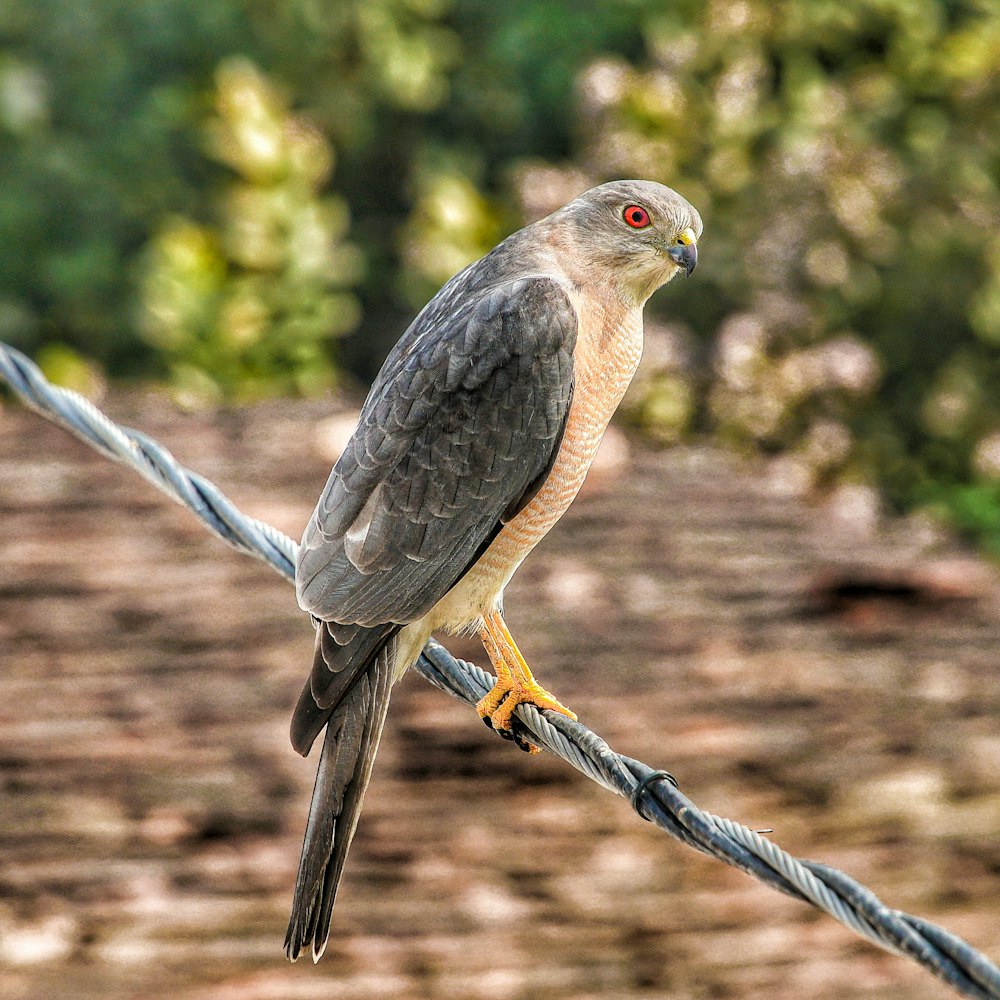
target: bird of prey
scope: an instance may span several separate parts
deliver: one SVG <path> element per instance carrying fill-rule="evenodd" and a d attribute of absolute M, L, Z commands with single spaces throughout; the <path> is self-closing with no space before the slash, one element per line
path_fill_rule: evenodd
<path fill-rule="evenodd" d="M 613 413 L 634 374 L 642 350 L 642 309 L 651 294 L 678 273 L 694 270 L 702 222 L 696 210 L 676 192 L 657 183 L 632 180 L 602 184 L 507 239 L 447 282 L 410 324 L 379 372 L 360 414 L 358 426 L 335 466 L 304 533 L 295 571 L 298 601 L 315 621 L 316 639 L 313 666 L 290 725 L 293 747 L 305 756 L 325 728 L 284 950 L 292 961 L 308 946 L 316 962 L 326 946 L 334 900 L 384 724 L 391 687 L 416 660 L 433 631 L 478 631 L 496 671 L 496 684 L 477 707 L 483 719 L 510 737 L 512 712 L 523 702 L 576 717 L 535 681 L 504 621 L 503 593 L 517 567 L 562 515 L 579 491 Z"/>

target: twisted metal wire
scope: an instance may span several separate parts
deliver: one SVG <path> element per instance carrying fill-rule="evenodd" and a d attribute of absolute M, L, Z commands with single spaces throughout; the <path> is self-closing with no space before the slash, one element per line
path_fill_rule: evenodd
<path fill-rule="evenodd" d="M 843 872 L 820 863 L 796 859 L 761 834 L 731 820 L 702 811 L 681 792 L 670 774 L 615 752 L 599 735 L 569 717 L 521 704 L 515 712 L 515 732 L 522 742 L 525 737 L 558 755 L 603 787 L 630 800 L 638 813 L 681 842 L 744 871 L 778 891 L 819 908 L 872 943 L 918 962 L 962 995 L 985 1000 L 1000 1000 L 1000 968 L 958 936 L 924 919 L 885 906 L 873 892 Z M 245 516 L 211 483 L 180 465 L 166 449 L 140 432 L 117 425 L 80 394 L 52 386 L 33 363 L 20 352 L 0 342 L 0 375 L 27 406 L 70 431 L 107 457 L 131 467 L 168 496 L 192 510 L 211 531 L 238 550 L 261 559 L 287 579 L 293 580 L 297 544 L 269 525 Z M 453 657 L 443 646 L 431 639 L 415 667 L 431 684 L 474 706 L 491 687 L 494 677 L 476 665 Z"/>

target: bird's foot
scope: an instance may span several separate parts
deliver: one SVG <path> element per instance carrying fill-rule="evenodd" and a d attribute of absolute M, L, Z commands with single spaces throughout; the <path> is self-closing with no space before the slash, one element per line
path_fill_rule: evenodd
<path fill-rule="evenodd" d="M 534 680 L 524 683 L 514 677 L 501 676 L 491 690 L 477 705 L 477 711 L 487 725 L 491 727 L 500 735 L 515 741 L 520 748 L 530 753 L 540 752 L 540 748 L 518 736 L 512 731 L 512 716 L 519 704 L 531 704 L 540 709 L 551 709 L 576 721 L 577 716 Z"/>
<path fill-rule="evenodd" d="M 504 738 L 511 740 L 522 749 L 530 753 L 540 753 L 540 749 L 511 728 L 513 713 L 519 704 L 531 704 L 541 709 L 549 709 L 567 716 L 575 721 L 577 716 L 537 683 L 507 628 L 500 610 L 484 615 L 481 637 L 497 673 L 497 680 L 493 687 L 477 705 L 477 710 L 484 722 Z"/>

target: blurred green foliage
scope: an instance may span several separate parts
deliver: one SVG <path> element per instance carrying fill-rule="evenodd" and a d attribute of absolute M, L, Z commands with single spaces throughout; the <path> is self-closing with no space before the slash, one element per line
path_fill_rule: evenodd
<path fill-rule="evenodd" d="M 642 65 L 607 58 L 586 70 L 581 86 L 585 138 L 576 160 L 590 173 L 646 175 L 674 183 L 704 209 L 707 236 L 699 290 L 670 302 L 675 315 L 710 343 L 708 386 L 692 398 L 691 419 L 703 419 L 723 437 L 781 454 L 803 484 L 821 485 L 874 477 L 900 507 L 927 502 L 950 508 L 965 527 L 999 542 L 993 484 L 1000 476 L 996 439 L 1000 424 L 1000 140 L 1000 8 L 996 3 L 877 0 L 747 3 L 674 3 L 647 18 L 649 57 Z M 970 494 L 966 484 L 991 484 Z"/>
<path fill-rule="evenodd" d="M 167 359 L 176 389 L 193 402 L 207 398 L 251 398 L 275 392 L 315 392 L 328 385 L 332 372 L 327 341 L 355 327 L 359 311 L 355 297 L 344 290 L 356 283 L 362 267 L 357 249 L 341 241 L 348 224 L 344 201 L 319 194 L 332 168 L 332 152 L 326 139 L 306 121 L 292 116 L 267 80 L 245 59 L 224 60 L 216 78 L 216 110 L 207 127 L 211 157 L 229 166 L 235 175 L 217 194 L 219 213 L 214 227 L 181 216 L 167 219 L 150 241 L 142 274 L 140 332 Z"/>
<path fill-rule="evenodd" d="M 344 368 L 368 378 L 413 312 L 452 273 L 519 223 L 612 176 L 644 176 L 675 186 L 703 211 L 707 231 L 695 280 L 652 301 L 648 358 L 625 412 L 663 442 L 697 430 L 776 456 L 802 489 L 875 481 L 895 506 L 932 505 L 1000 552 L 1000 5 L 993 0 L 513 0 L 286 0 L 280 5 L 234 0 L 8 0 L 0 9 L 0 336 L 72 369 L 74 356 L 99 360 L 111 373 L 167 376 L 188 399 L 240 399 L 271 392 L 316 392 Z"/>

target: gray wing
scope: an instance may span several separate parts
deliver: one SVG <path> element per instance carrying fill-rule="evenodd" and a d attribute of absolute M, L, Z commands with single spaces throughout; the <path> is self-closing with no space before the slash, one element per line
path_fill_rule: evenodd
<path fill-rule="evenodd" d="M 571 400 L 577 316 L 565 290 L 551 278 L 535 276 L 481 289 L 448 288 L 418 317 L 383 368 L 362 410 L 359 426 L 332 473 L 304 535 L 298 561 L 296 581 L 300 605 L 349 639 L 353 626 L 400 625 L 419 619 L 453 586 L 507 519 L 539 485 L 553 462 Z"/>

